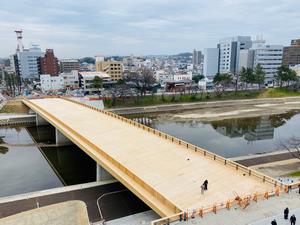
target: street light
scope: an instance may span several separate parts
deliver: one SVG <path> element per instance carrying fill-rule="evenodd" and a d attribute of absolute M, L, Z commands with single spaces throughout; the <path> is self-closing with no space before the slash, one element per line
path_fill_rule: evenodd
<path fill-rule="evenodd" d="M 108 195 L 116 194 L 119 193 L 124 192 L 129 190 L 126 189 L 122 189 L 124 190 L 121 190 L 110 192 L 103 194 L 98 198 L 96 204 L 97 202 L 97 205 L 100 217 L 100 223 L 104 225 L 105 223 L 105 221 L 102 214 L 99 202 L 102 198 Z"/>

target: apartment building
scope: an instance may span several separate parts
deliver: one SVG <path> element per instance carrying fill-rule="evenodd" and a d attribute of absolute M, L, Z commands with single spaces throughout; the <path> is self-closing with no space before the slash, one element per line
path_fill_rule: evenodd
<path fill-rule="evenodd" d="M 117 82 L 118 80 L 123 79 L 123 70 L 122 63 L 118 61 L 105 61 L 103 56 L 96 56 L 96 71 L 99 72 L 104 72 L 108 74 L 113 82 Z"/>
<path fill-rule="evenodd" d="M 38 58 L 39 69 L 39 73 L 42 74 L 49 74 L 52 76 L 57 76 L 59 73 L 59 66 L 58 59 L 55 57 L 53 49 L 46 49 L 45 55 L 41 57 Z"/>
<path fill-rule="evenodd" d="M 294 66 L 300 64 L 300 39 L 296 39 L 291 41 L 291 45 L 287 47 L 284 47 L 283 52 L 283 56 L 282 65 L 287 66 Z"/>
<path fill-rule="evenodd" d="M 60 61 L 60 72 L 65 73 L 65 72 L 68 73 L 72 71 L 72 70 L 76 70 L 79 71 L 80 69 L 80 63 L 78 59 L 63 59 L 61 60 Z"/>

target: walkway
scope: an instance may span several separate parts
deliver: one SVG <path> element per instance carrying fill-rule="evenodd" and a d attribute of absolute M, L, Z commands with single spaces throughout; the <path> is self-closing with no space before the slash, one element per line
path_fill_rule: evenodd
<path fill-rule="evenodd" d="M 257 192 L 262 193 L 273 190 L 275 181 L 271 178 L 264 176 L 207 151 L 175 138 L 111 113 L 99 110 L 77 103 L 59 98 L 47 98 L 43 99 L 25 100 L 24 103 L 48 121 L 89 155 L 161 216 L 168 216 L 178 212 L 209 206 L 217 202 L 224 202 L 237 196 L 244 196 Z M 200 186 L 206 178 L 209 182 L 209 190 L 202 196 Z"/>
<path fill-rule="evenodd" d="M 37 206 L 41 207 L 72 200 L 79 200 L 84 201 L 87 206 L 88 213 L 90 222 L 95 222 L 100 221 L 99 211 L 98 210 L 96 201 L 102 194 L 124 189 L 125 187 L 119 183 L 112 183 L 110 184 L 102 185 L 86 188 L 67 191 L 73 187 L 56 188 L 60 190 L 63 189 L 67 190 L 62 192 L 53 190 L 38 192 L 31 194 L 32 197 L 18 199 L 18 196 L 15 196 L 7 198 L 0 198 L 0 219 L 18 213 L 37 208 Z M 149 210 L 147 206 L 130 192 L 129 191 L 105 197 L 99 202 L 102 210 L 103 216 L 107 221 L 116 219 Z M 73 185 L 77 187 L 82 185 Z M 5 199 L 9 199 L 6 202 Z"/>

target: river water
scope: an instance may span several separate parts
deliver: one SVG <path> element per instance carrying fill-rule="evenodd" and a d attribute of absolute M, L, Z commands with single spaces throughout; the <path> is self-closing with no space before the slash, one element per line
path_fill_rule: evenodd
<path fill-rule="evenodd" d="M 69 185 L 91 182 L 96 181 L 96 163 L 87 155 L 75 145 L 60 147 L 55 147 L 51 146 L 55 140 L 55 131 L 53 127 L 49 126 L 36 127 L 0 128 L 0 197 L 24 193 Z M 207 122 L 203 122 L 196 120 L 190 120 L 176 119 L 170 114 L 164 114 L 156 116 L 147 116 L 153 120 L 151 126 L 157 129 L 177 137 L 225 157 L 231 157 L 275 151 L 279 148 L 278 145 L 279 141 L 294 136 L 299 136 L 300 120 L 300 111 L 291 111 L 283 114 L 241 119 L 231 119 Z M 50 144 L 49 147 L 37 148 L 36 143 Z"/>

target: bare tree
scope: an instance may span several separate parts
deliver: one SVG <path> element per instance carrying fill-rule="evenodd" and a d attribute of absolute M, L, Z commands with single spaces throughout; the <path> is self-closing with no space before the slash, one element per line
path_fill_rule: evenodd
<path fill-rule="evenodd" d="M 292 155 L 294 157 L 299 159 L 300 161 L 300 137 L 296 137 L 294 136 L 286 140 L 281 140 L 278 145 L 280 149 L 285 149 L 289 151 Z"/>

